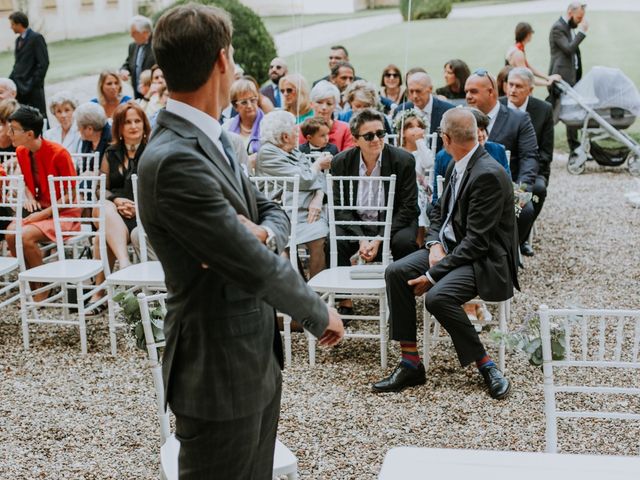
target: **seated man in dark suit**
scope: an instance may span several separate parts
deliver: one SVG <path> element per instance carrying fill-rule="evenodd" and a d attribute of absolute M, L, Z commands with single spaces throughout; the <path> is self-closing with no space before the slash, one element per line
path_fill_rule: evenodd
<path fill-rule="evenodd" d="M 533 97 L 533 91 L 535 84 L 535 79 L 532 72 L 528 68 L 518 67 L 510 71 L 508 79 L 507 96 L 500 99 L 501 102 L 511 108 L 523 111 L 528 113 L 534 128 L 538 147 L 539 161 L 539 170 L 532 188 L 532 193 L 537 197 L 538 201 L 533 203 L 534 213 L 534 221 L 540 213 L 546 198 L 550 174 L 550 165 L 553 159 L 554 141 L 554 127 L 552 106 L 547 102 Z"/>
<path fill-rule="evenodd" d="M 438 127 L 439 128 L 443 113 L 455 106 L 432 95 L 433 87 L 431 77 L 426 73 L 418 71 L 407 76 L 407 92 L 409 101 L 401 104 L 396 110 L 396 114 L 401 111 L 406 109 L 415 108 L 423 112 L 428 128 L 427 134 L 435 132 Z M 437 152 L 442 148 L 442 140 L 438 138 Z"/>
<path fill-rule="evenodd" d="M 465 87 L 467 104 L 477 108 L 490 117 L 490 123 L 488 129 L 489 141 L 502 144 L 511 153 L 510 164 L 511 175 L 513 182 L 525 185 L 529 191 L 535 183 L 539 168 L 538 147 L 534 129 L 528 113 L 512 109 L 498 102 L 498 97 L 495 79 L 485 70 L 477 70 L 467 80 Z M 518 218 L 518 230 L 521 252 L 525 255 L 532 256 L 533 252 L 525 243 L 527 239 L 535 217 L 532 202 L 528 202 L 523 208 Z"/>
<path fill-rule="evenodd" d="M 517 283 L 517 247 L 512 184 L 506 171 L 478 144 L 476 117 L 467 109 L 451 109 L 444 114 L 441 126 L 444 147 L 455 160 L 448 168 L 443 196 L 430 213 L 430 224 L 426 240 L 427 247 L 389 265 L 385 273 L 390 313 L 391 339 L 401 342 L 402 360 L 390 376 L 373 385 L 373 392 L 396 392 L 410 386 L 420 385 L 426 382 L 425 370 L 417 350 L 416 337 L 416 304 L 414 296 L 425 294 L 426 308 L 449 333 L 462 366 L 475 362 L 493 398 L 502 399 L 510 392 L 510 384 L 487 354 L 462 305 L 477 296 L 488 301 L 502 301 L 510 298 Z"/>
<path fill-rule="evenodd" d="M 344 151 L 334 157 L 331 167 L 331 174 L 338 176 L 385 176 L 396 175 L 396 181 L 390 249 L 395 261 L 419 249 L 416 242 L 419 210 L 418 206 L 415 161 L 412 154 L 384 143 L 385 132 L 383 115 L 374 109 L 364 109 L 352 118 L 350 124 L 351 132 L 356 142 L 356 147 Z M 381 256 L 380 241 L 362 241 L 358 242 L 338 241 L 338 265 L 351 265 L 350 258 L 357 253 L 364 262 L 372 262 Z M 349 220 L 378 221 L 378 213 L 367 211 L 360 213 L 354 210 L 349 212 L 344 211 L 336 212 L 336 220 Z M 369 227 L 349 226 L 350 232 L 362 235 L 371 235 L 382 234 L 378 226 Z M 387 183 L 384 198 L 375 198 L 380 206 L 386 205 Z M 343 313 L 348 313 L 350 302 L 341 303 Z M 358 205 L 366 205 L 367 199 L 358 197 Z M 343 227 L 337 226 L 337 234 L 342 235 Z M 359 192 L 364 195 L 364 189 Z"/>
<path fill-rule="evenodd" d="M 268 73 L 270 80 L 260 89 L 260 93 L 271 100 L 275 108 L 282 108 L 282 100 L 278 85 L 281 78 L 288 74 L 288 67 L 285 60 L 280 57 L 276 57 L 271 61 Z"/>

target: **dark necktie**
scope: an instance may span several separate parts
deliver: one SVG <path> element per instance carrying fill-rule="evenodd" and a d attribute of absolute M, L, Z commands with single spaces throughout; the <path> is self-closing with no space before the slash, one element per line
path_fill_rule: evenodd
<path fill-rule="evenodd" d="M 17 49 L 19 50 L 23 47 L 25 39 L 24 41 L 24 38 L 21 36 L 20 36 L 17 43 Z"/>
<path fill-rule="evenodd" d="M 448 253 L 447 240 L 445 236 L 445 232 L 446 228 L 451 220 L 452 215 L 455 204 L 456 198 L 456 190 L 457 172 L 454 166 L 454 168 L 449 181 L 449 198 L 447 204 L 447 212 L 446 219 L 442 226 L 440 230 L 439 237 L 440 242 L 443 246 L 446 252 Z"/>
<path fill-rule="evenodd" d="M 144 50 L 145 46 L 143 45 L 139 45 L 137 51 L 135 66 L 135 74 L 136 82 L 139 82 L 139 79 L 141 74 L 143 61 L 144 61 Z M 137 91 L 137 84 L 135 87 Z"/>

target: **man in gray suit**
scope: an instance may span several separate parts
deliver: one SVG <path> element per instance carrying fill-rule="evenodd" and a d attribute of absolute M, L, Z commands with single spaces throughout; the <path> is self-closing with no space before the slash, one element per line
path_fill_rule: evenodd
<path fill-rule="evenodd" d="M 586 36 L 589 25 L 585 18 L 585 11 L 586 5 L 581 2 L 573 1 L 568 6 L 566 15 L 559 18 L 552 26 L 549 37 L 550 51 L 550 60 L 549 75 L 558 74 L 571 86 L 575 85 L 582 77 L 582 60 L 579 46 Z M 567 138 L 571 152 L 579 146 L 576 127 L 567 127 Z M 559 100 L 559 96 L 552 84 L 549 88 L 550 95 L 546 100 L 555 107 Z"/>
<path fill-rule="evenodd" d="M 224 10 L 191 3 L 171 9 L 158 21 L 152 46 L 171 93 L 166 108 L 159 113 L 155 131 L 138 166 L 141 219 L 164 270 L 168 292 L 163 365 L 166 398 L 176 417 L 176 437 L 180 441 L 179 472 L 180 479 L 228 478 L 241 480 L 271 479 L 281 393 L 282 348 L 276 327 L 274 307 L 296 318 L 325 345 L 335 345 L 344 334 L 340 317 L 311 291 L 286 259 L 277 254 L 286 247 L 290 224 L 284 211 L 260 194 L 243 175 L 228 138 L 216 119 L 229 102 L 229 92 L 234 76 L 231 21 Z"/>

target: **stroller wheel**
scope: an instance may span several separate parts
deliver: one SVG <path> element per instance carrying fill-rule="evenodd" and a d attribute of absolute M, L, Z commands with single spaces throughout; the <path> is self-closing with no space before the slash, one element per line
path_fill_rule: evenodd
<path fill-rule="evenodd" d="M 576 175 L 582 174 L 584 172 L 586 165 L 586 161 L 587 159 L 585 154 L 573 152 L 569 157 L 567 163 L 567 169 L 571 174 Z"/>
<path fill-rule="evenodd" d="M 636 155 L 634 155 L 632 151 L 627 159 L 627 163 L 628 169 L 630 174 L 634 176 L 640 176 L 640 158 Z"/>

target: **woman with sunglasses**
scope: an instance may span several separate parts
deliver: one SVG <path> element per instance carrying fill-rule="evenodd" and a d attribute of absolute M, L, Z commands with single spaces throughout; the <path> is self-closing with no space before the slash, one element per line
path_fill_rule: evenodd
<path fill-rule="evenodd" d="M 403 102 L 405 91 L 405 87 L 402 83 L 402 77 L 400 69 L 396 66 L 390 63 L 383 71 L 381 81 L 381 87 L 379 90 L 379 96 L 388 99 L 393 103 L 397 105 Z"/>
<path fill-rule="evenodd" d="M 293 114 L 296 118 L 296 123 L 301 124 L 305 119 L 314 115 L 313 111 L 310 104 L 310 93 L 308 85 L 306 81 L 302 75 L 294 73 L 295 74 L 288 74 L 281 78 L 279 82 L 279 88 L 283 103 L 283 109 Z"/>
<path fill-rule="evenodd" d="M 247 152 L 250 156 L 250 161 L 253 160 L 251 156 L 257 153 L 260 148 L 260 126 L 265 114 L 259 106 L 260 95 L 254 83 L 248 79 L 242 78 L 235 81 L 232 85 L 230 91 L 231 103 L 239 114 L 229 119 L 224 123 L 223 128 L 240 136 Z"/>
<path fill-rule="evenodd" d="M 390 247 L 394 260 L 402 258 L 418 249 L 417 236 L 419 210 L 418 206 L 415 161 L 411 153 L 384 143 L 386 133 L 383 114 L 371 108 L 365 108 L 353 116 L 350 122 L 351 133 L 356 142 L 356 147 L 340 153 L 332 160 L 331 173 L 337 176 L 363 177 L 396 175 L 396 182 Z M 338 241 L 338 265 L 347 266 L 356 263 L 368 263 L 380 260 L 382 255 L 381 242 L 377 240 L 363 240 L 359 241 Z M 336 210 L 336 221 L 353 221 L 376 222 L 381 218 L 379 210 Z M 356 225 L 344 226 L 336 225 L 336 235 L 382 236 L 384 227 L 376 225 Z M 363 189 L 354 194 L 356 201 L 355 206 L 385 206 L 387 198 L 387 191 L 381 192 L 373 185 L 372 194 L 367 195 Z M 346 315 L 354 313 L 351 301 L 343 301 L 339 306 L 338 311 Z M 338 206 L 340 200 L 337 194 L 334 200 Z M 354 188 L 358 188 L 358 182 L 354 182 Z"/>
<path fill-rule="evenodd" d="M 465 93 L 464 88 L 466 81 L 470 74 L 470 70 L 467 64 L 463 61 L 459 59 L 453 59 L 444 64 L 444 74 L 445 86 L 440 88 L 436 89 L 436 94 L 447 99 L 465 99 Z"/>

